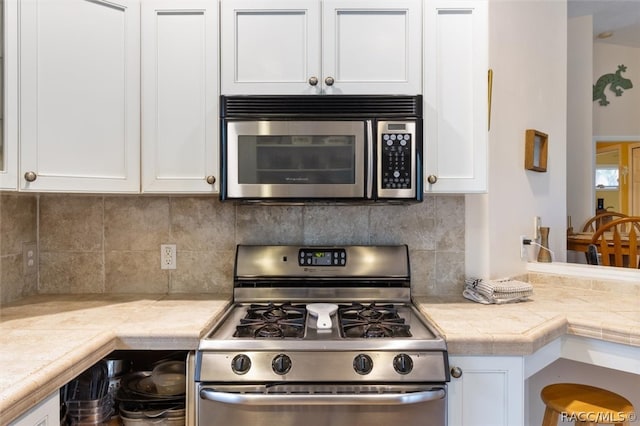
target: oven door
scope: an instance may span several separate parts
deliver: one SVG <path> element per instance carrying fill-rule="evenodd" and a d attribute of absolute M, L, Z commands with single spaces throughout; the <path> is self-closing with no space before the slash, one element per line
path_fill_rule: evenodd
<path fill-rule="evenodd" d="M 223 124 L 222 187 L 221 199 L 264 199 L 371 198 L 372 188 L 370 173 L 372 169 L 372 122 L 367 120 L 349 121 L 244 121 L 224 120 Z"/>
<path fill-rule="evenodd" d="M 392 425 L 415 426 L 446 426 L 446 384 L 437 385 L 335 384 L 313 384 L 309 385 L 291 384 L 259 385 L 212 385 L 198 384 L 197 426 L 238 425 L 249 425 L 264 426 L 277 424 L 284 426 L 381 426 Z"/>

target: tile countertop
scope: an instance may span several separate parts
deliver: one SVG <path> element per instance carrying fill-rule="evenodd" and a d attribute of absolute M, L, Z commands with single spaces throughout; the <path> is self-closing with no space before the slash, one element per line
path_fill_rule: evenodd
<path fill-rule="evenodd" d="M 102 295 L 33 296 L 3 307 L 0 316 L 0 424 L 4 424 L 31 407 L 103 357 L 117 349 L 196 349 L 199 340 L 221 315 L 231 296 L 196 295 Z M 527 355 L 566 333 L 595 338 L 640 347 L 640 286 L 625 286 L 623 292 L 614 288 L 600 288 L 594 284 L 576 286 L 563 282 L 534 282 L 534 294 L 529 302 L 503 305 L 483 305 L 466 300 L 460 296 L 447 298 L 419 297 L 415 300 L 421 311 L 445 337 L 451 355 Z"/>
<path fill-rule="evenodd" d="M 415 298 L 416 303 L 425 317 L 432 322 L 445 338 L 449 353 L 453 355 L 529 355 L 553 340 L 565 334 L 569 334 L 640 347 L 640 286 L 621 285 L 618 289 L 585 280 L 584 284 L 563 282 L 535 282 L 533 296 L 526 302 L 498 305 L 482 305 L 457 296 L 444 298 L 422 297 Z"/>
<path fill-rule="evenodd" d="M 30 297 L 2 307 L 0 313 L 0 424 L 5 424 L 33 406 L 105 356 L 117 349 L 146 349 L 150 350 L 175 349 L 196 349 L 200 338 L 208 331 L 230 302 L 231 295 L 152 295 L 86 294 L 82 295 L 42 295 Z"/>

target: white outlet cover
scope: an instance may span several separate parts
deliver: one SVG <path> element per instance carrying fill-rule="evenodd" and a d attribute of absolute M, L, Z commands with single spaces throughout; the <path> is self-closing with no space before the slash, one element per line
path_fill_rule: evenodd
<path fill-rule="evenodd" d="M 161 269 L 166 270 L 175 270 L 177 265 L 176 258 L 176 244 L 162 244 L 160 250 L 160 257 Z"/>
<path fill-rule="evenodd" d="M 37 242 L 30 242 L 28 243 L 23 243 L 22 247 L 23 251 L 23 274 L 26 275 L 34 274 L 37 272 L 38 260 Z"/>

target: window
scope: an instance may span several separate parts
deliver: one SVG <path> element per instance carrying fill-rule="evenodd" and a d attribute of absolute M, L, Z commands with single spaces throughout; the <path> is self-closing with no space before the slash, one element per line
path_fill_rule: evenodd
<path fill-rule="evenodd" d="M 617 164 L 608 165 L 602 164 L 597 164 L 595 171 L 595 186 L 597 190 L 619 190 L 619 168 Z"/>

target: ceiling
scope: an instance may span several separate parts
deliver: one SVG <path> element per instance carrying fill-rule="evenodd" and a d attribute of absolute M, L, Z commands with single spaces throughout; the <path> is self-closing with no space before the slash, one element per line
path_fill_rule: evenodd
<path fill-rule="evenodd" d="M 593 30 L 595 42 L 608 43 L 640 48 L 640 0 L 568 0 L 568 17 L 570 18 L 588 15 L 593 15 Z M 596 35 L 609 31 L 614 32 L 611 37 L 604 39 L 598 39 Z"/>

